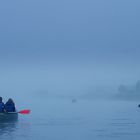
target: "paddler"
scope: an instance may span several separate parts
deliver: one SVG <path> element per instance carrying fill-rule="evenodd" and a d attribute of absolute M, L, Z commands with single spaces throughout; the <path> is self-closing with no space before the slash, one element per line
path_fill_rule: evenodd
<path fill-rule="evenodd" d="M 5 111 L 5 106 L 3 102 L 2 101 L 2 97 L 0 97 L 0 113 L 6 112 Z"/>
<path fill-rule="evenodd" d="M 15 112 L 16 111 L 15 107 L 15 103 L 14 102 L 10 97 L 7 102 L 5 104 L 5 111 L 8 112 Z"/>

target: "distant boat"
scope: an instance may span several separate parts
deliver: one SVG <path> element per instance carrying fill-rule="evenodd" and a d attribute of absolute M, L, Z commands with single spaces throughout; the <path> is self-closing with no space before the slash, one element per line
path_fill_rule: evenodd
<path fill-rule="evenodd" d="M 76 99 L 72 99 L 72 103 L 76 103 L 78 101 Z"/>

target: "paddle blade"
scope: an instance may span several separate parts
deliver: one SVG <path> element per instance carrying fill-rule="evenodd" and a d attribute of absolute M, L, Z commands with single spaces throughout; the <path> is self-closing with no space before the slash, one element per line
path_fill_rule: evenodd
<path fill-rule="evenodd" d="M 22 110 L 17 113 L 24 114 L 29 114 L 30 112 L 30 110 Z"/>

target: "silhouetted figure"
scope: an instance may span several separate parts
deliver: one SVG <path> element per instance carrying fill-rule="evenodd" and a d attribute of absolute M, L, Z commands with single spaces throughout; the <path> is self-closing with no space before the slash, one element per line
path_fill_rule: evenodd
<path fill-rule="evenodd" d="M 15 112 L 16 111 L 15 106 L 15 104 L 11 98 L 9 99 L 8 100 L 5 104 L 5 111 L 8 112 Z"/>
<path fill-rule="evenodd" d="M 5 106 L 3 102 L 2 101 L 2 97 L 0 97 L 0 113 L 6 112 L 4 110 Z"/>
<path fill-rule="evenodd" d="M 140 107 L 140 104 L 137 106 Z"/>

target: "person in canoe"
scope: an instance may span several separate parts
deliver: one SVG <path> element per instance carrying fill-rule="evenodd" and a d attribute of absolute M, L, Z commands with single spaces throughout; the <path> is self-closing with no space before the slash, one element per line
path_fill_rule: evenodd
<path fill-rule="evenodd" d="M 0 97 L 0 113 L 6 112 L 5 111 L 5 106 L 3 102 L 2 101 L 2 97 Z"/>
<path fill-rule="evenodd" d="M 10 98 L 9 98 L 7 102 L 5 104 L 5 111 L 8 112 L 16 112 L 15 104 L 13 100 Z"/>

